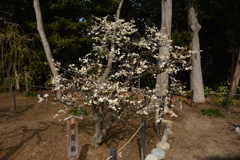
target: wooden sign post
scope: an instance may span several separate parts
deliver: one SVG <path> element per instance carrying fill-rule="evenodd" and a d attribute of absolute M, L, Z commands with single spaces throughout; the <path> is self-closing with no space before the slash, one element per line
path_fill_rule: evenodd
<path fill-rule="evenodd" d="M 69 115 L 70 116 L 66 118 L 63 120 L 67 120 L 67 143 L 68 157 L 72 158 L 71 159 L 71 160 L 75 160 L 77 155 L 78 155 L 78 119 L 81 119 L 81 117 L 80 117 Z"/>

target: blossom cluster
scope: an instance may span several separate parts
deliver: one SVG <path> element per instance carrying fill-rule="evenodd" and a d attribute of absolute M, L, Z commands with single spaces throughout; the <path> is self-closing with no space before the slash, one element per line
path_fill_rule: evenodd
<path fill-rule="evenodd" d="M 155 90 L 147 87 L 139 87 L 137 84 L 139 78 L 146 75 L 152 75 L 155 77 L 158 73 L 167 72 L 170 74 L 175 74 L 181 70 L 189 70 L 191 67 L 189 60 L 190 55 L 185 48 L 171 46 L 171 41 L 166 36 L 162 35 L 160 30 L 155 27 L 146 27 L 146 33 L 141 37 L 133 21 L 126 22 L 122 19 L 116 19 L 116 22 L 108 21 L 107 17 L 102 18 L 96 18 L 96 24 L 91 28 L 91 32 L 94 41 L 93 46 L 93 51 L 85 56 L 79 59 L 81 65 L 70 64 L 67 69 L 61 67 L 60 63 L 56 61 L 56 70 L 62 69 L 64 70 L 63 74 L 53 78 L 51 83 L 55 86 L 54 90 L 61 94 L 60 101 L 67 106 L 71 106 L 76 108 L 90 106 L 95 113 L 101 109 L 104 115 L 109 109 L 113 112 L 119 113 L 134 106 L 134 107 L 141 108 L 146 106 L 146 104 L 152 100 L 156 99 Z M 159 55 L 159 49 L 164 46 L 171 48 L 169 54 L 162 56 Z M 108 76 L 104 79 L 103 76 L 109 64 L 112 66 Z M 173 82 L 178 82 L 174 78 Z M 179 86 L 173 84 L 171 86 Z"/>

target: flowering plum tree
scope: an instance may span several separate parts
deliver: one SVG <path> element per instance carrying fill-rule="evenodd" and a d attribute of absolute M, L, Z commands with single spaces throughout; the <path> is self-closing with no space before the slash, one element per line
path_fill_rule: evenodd
<path fill-rule="evenodd" d="M 137 82 L 140 77 L 150 74 L 154 77 L 161 72 L 168 72 L 170 75 L 176 73 L 180 70 L 187 70 L 192 69 L 188 61 L 190 55 L 184 48 L 178 47 L 170 47 L 170 51 L 168 55 L 163 55 L 169 57 L 168 63 L 162 61 L 161 66 L 157 63 L 160 58 L 165 59 L 158 54 L 159 48 L 169 42 L 167 37 L 161 35 L 161 31 L 154 27 L 146 27 L 146 31 L 145 35 L 141 36 L 135 26 L 134 21 L 126 22 L 122 19 L 117 19 L 113 22 L 109 21 L 107 16 L 103 18 L 96 18 L 96 23 L 92 26 L 91 31 L 94 40 L 92 53 L 87 54 L 85 57 L 79 59 L 81 65 L 79 66 L 72 64 L 65 68 L 61 67 L 61 63 L 57 62 L 55 64 L 57 70 L 62 69 L 63 73 L 58 76 L 53 78 L 52 83 L 55 87 L 54 90 L 62 94 L 60 101 L 68 107 L 69 106 L 79 109 L 85 109 L 92 114 L 87 115 L 93 118 L 96 124 L 95 133 L 92 139 L 92 146 L 96 147 L 101 143 L 103 138 L 107 133 L 113 122 L 127 114 L 136 114 L 136 111 L 144 107 L 151 101 L 157 99 L 155 95 L 155 89 L 151 89 L 147 87 L 138 87 Z M 148 114 L 147 109 L 142 112 Z"/>

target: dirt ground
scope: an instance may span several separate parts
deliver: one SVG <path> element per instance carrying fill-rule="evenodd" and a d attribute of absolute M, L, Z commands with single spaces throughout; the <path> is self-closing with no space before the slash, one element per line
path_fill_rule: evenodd
<path fill-rule="evenodd" d="M 9 111 L 12 104 L 9 93 L 0 93 L 0 160 L 64 160 L 69 159 L 67 155 L 67 133 L 66 122 L 62 119 L 66 117 L 65 113 L 60 115 L 61 120 L 52 117 L 64 106 L 58 104 L 54 105 L 49 102 L 37 103 L 37 98 L 24 97 L 22 93 L 16 93 L 17 103 L 17 114 L 14 116 L 9 116 Z M 195 104 L 191 109 L 189 100 L 186 99 L 181 110 L 177 104 L 173 110 L 178 114 L 178 118 L 172 118 L 173 124 L 173 135 L 169 137 L 168 141 L 171 147 L 166 153 L 166 160 L 240 160 L 240 137 L 234 131 L 235 127 L 240 125 L 240 106 L 232 107 L 229 112 L 223 107 L 219 107 L 215 105 L 209 100 L 202 104 Z M 104 143 L 97 148 L 91 148 L 90 141 L 94 133 L 94 129 L 93 122 L 88 120 L 79 120 L 79 146 L 78 151 L 79 153 L 78 160 L 106 160 L 109 156 L 110 148 L 115 147 L 119 149 L 123 146 L 136 131 L 141 124 L 141 117 L 137 116 L 131 116 L 129 120 L 116 122 L 114 126 L 109 131 L 108 136 L 104 139 Z M 117 160 L 140 160 L 141 130 L 136 135 L 117 155 Z M 150 153 L 151 149 L 155 148 L 156 144 L 161 140 L 161 136 L 156 136 L 156 129 L 153 118 L 147 122 L 147 131 L 146 154 Z M 226 118 L 214 118 L 202 115 L 199 110 L 210 107 L 213 108 L 219 108 L 224 114 Z M 160 131 L 164 131 L 164 126 L 162 126 Z"/>

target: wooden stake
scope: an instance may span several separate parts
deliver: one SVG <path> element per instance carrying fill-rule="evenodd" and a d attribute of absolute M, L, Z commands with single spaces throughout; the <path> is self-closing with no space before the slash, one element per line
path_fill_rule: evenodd
<path fill-rule="evenodd" d="M 77 118 L 71 118 L 67 120 L 67 138 L 68 144 L 67 142 L 68 148 L 67 146 L 68 150 L 68 157 L 71 157 L 71 160 L 75 160 L 75 156 L 79 155 L 78 154 L 78 122 Z"/>

